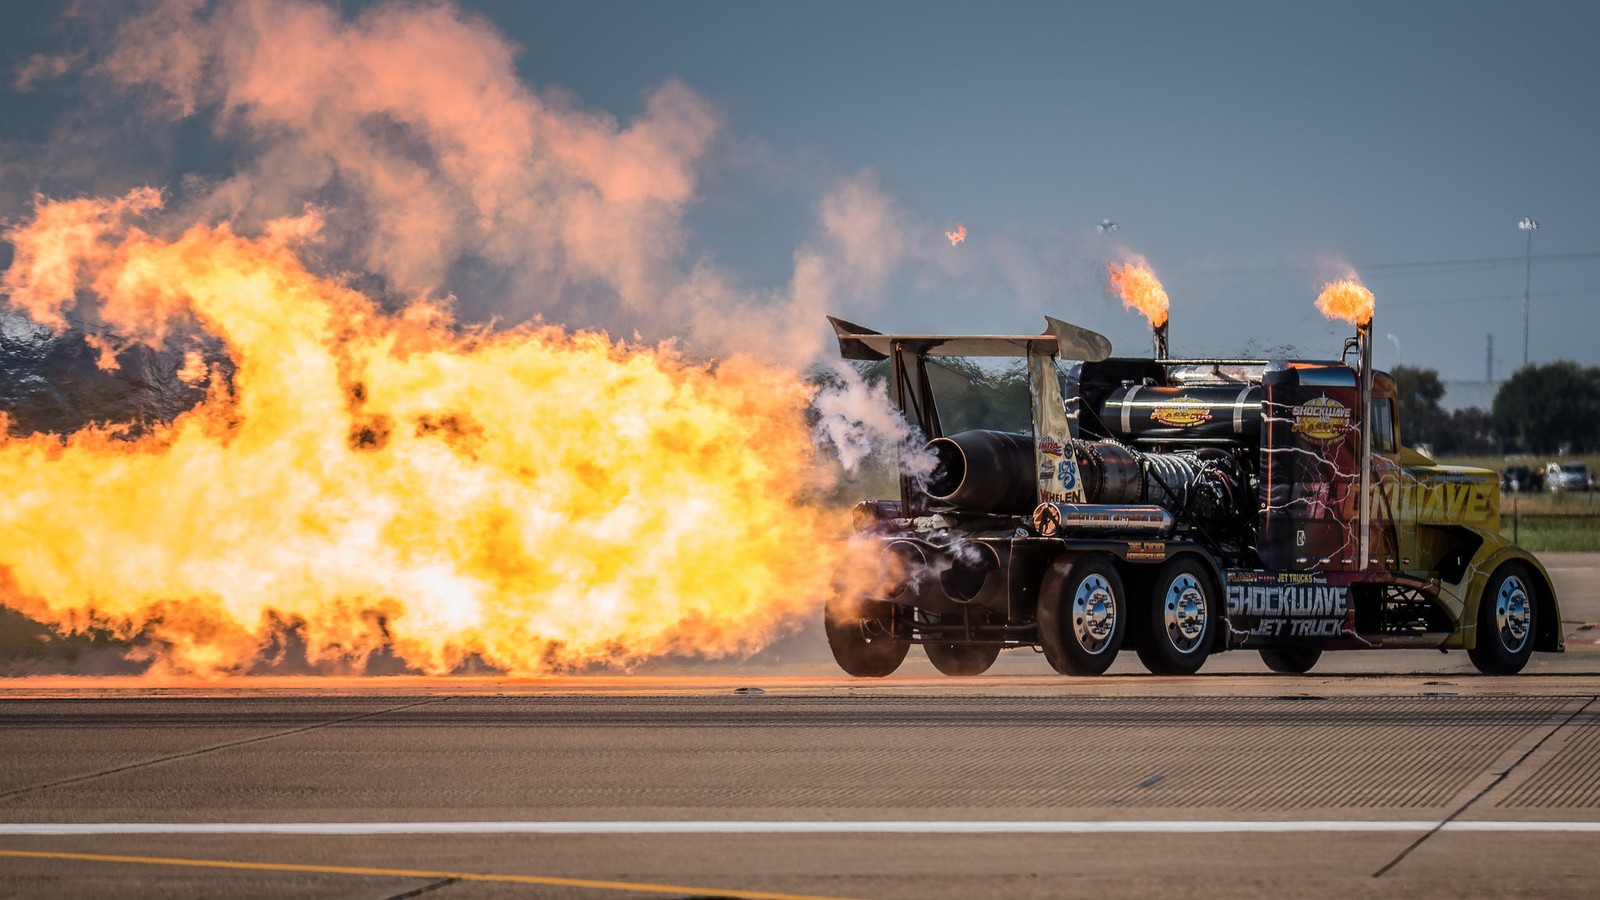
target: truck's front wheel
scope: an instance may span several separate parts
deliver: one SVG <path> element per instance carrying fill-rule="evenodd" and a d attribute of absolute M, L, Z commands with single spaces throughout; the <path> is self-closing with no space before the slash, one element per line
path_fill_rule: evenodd
<path fill-rule="evenodd" d="M 1126 629 L 1127 609 L 1122 580 L 1107 557 L 1091 553 L 1075 560 L 1059 559 L 1052 565 L 1043 582 L 1038 605 L 1039 640 L 1047 660 L 1058 673 L 1076 675 L 1100 675 L 1110 667 L 1121 647 Z"/>
<path fill-rule="evenodd" d="M 1187 675 L 1197 672 L 1207 659 L 1212 641 L 1214 624 L 1211 579 L 1205 568 L 1196 559 L 1179 557 L 1165 564 L 1158 573 L 1145 605 L 1143 627 L 1137 648 L 1138 656 L 1150 672 L 1160 675 Z"/>
<path fill-rule="evenodd" d="M 1487 585 L 1479 605 L 1476 646 L 1468 651 L 1469 657 L 1479 672 L 1491 675 L 1508 675 L 1517 673 L 1525 666 L 1531 656 L 1535 632 L 1536 600 L 1528 577 L 1520 567 L 1508 566 L 1496 572 Z"/>
<path fill-rule="evenodd" d="M 828 599 L 825 608 L 825 634 L 836 661 L 847 674 L 859 677 L 884 677 L 895 671 L 908 654 L 910 645 L 900 632 L 896 606 L 890 602 L 859 596 L 835 594 Z"/>

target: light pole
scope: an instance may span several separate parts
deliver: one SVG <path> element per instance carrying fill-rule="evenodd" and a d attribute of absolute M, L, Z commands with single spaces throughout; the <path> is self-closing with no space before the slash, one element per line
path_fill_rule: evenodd
<path fill-rule="evenodd" d="M 1524 332 L 1523 336 L 1524 368 L 1529 364 L 1529 321 L 1531 274 L 1531 244 L 1533 233 L 1538 227 L 1538 223 L 1530 217 L 1524 217 L 1518 223 L 1518 228 L 1526 232 L 1527 236 L 1525 259 L 1525 284 L 1523 313 L 1524 311 Z"/>

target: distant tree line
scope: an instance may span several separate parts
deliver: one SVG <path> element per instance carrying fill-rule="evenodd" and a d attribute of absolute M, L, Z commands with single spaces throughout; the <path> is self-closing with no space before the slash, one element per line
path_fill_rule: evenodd
<path fill-rule="evenodd" d="M 1475 407 L 1446 412 L 1440 405 L 1445 389 L 1435 370 L 1399 365 L 1390 370 L 1397 387 L 1399 427 L 1402 441 L 1408 446 L 1425 448 L 1436 455 L 1482 455 L 1500 452 L 1499 440 L 1493 429 L 1490 412 Z"/>
<path fill-rule="evenodd" d="M 1397 384 L 1402 437 L 1408 446 L 1426 445 L 1435 455 L 1479 455 L 1509 453 L 1550 454 L 1563 451 L 1579 453 L 1600 451 L 1600 368 L 1583 368 L 1569 361 L 1523 367 L 1499 387 L 1490 411 L 1474 408 L 1446 411 L 1439 406 L 1445 390 L 1435 370 L 1400 365 L 1391 370 Z"/>
<path fill-rule="evenodd" d="M 1492 413 L 1494 428 L 1508 448 L 1532 453 L 1549 453 L 1564 449 L 1575 454 L 1600 450 L 1600 368 L 1583 368 L 1572 362 L 1560 362 L 1522 368 L 1502 385 L 1495 398 Z"/>

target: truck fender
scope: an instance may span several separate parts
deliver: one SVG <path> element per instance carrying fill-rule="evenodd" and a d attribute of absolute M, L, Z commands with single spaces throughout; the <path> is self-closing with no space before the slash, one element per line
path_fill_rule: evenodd
<path fill-rule="evenodd" d="M 1466 636 L 1464 647 L 1470 649 L 1476 646 L 1478 617 L 1485 587 L 1506 565 L 1518 564 L 1529 577 L 1530 585 L 1535 594 L 1536 612 L 1535 651 L 1564 652 L 1564 642 L 1559 605 L 1548 572 L 1535 556 L 1497 535 L 1484 533 L 1485 541 L 1470 564 L 1462 626 Z"/>

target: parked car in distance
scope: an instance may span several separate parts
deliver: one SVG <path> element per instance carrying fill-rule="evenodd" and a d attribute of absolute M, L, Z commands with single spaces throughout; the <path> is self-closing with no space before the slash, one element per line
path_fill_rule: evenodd
<path fill-rule="evenodd" d="M 1593 481 L 1587 465 L 1582 462 L 1573 462 L 1561 463 L 1551 462 L 1546 466 L 1545 475 L 1546 487 L 1551 490 L 1590 491 L 1593 487 Z"/>
<path fill-rule="evenodd" d="M 1526 465 L 1508 465 L 1504 470 L 1502 476 L 1502 492 L 1536 492 L 1542 490 L 1544 486 L 1545 476 L 1542 470 L 1532 468 Z"/>

